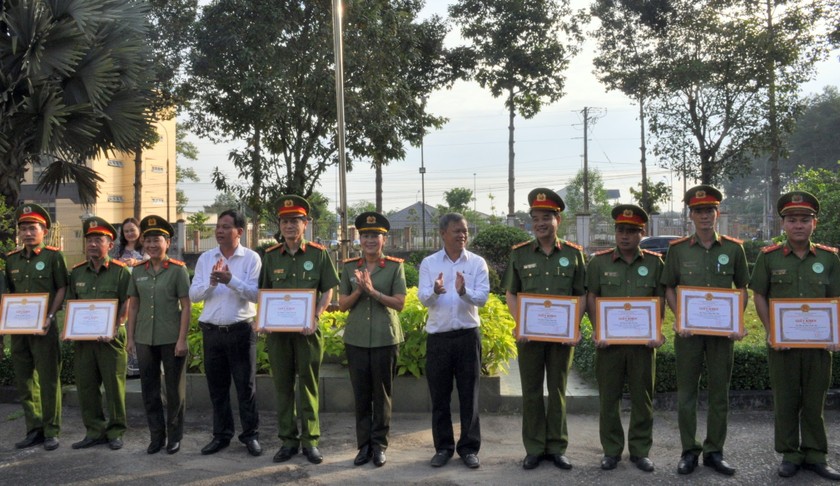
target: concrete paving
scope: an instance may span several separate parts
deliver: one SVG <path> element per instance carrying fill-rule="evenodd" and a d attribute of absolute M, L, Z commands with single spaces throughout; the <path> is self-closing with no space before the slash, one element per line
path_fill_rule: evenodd
<path fill-rule="evenodd" d="M 148 485 L 167 484 L 215 485 L 220 484 L 275 484 L 293 482 L 306 485 L 357 484 L 422 484 L 433 485 L 488 484 L 494 485 L 535 484 L 699 484 L 756 485 L 779 484 L 823 484 L 822 480 L 810 472 L 802 471 L 793 480 L 782 480 L 775 473 L 780 458 L 773 452 L 773 413 L 765 411 L 734 411 L 731 415 L 726 457 L 739 471 L 731 479 L 701 466 L 691 476 L 678 476 L 675 471 L 680 450 L 675 411 L 656 411 L 652 456 L 657 468 L 654 473 L 642 473 L 629 462 L 626 454 L 616 470 L 607 472 L 599 470 L 600 450 L 597 416 L 593 414 L 569 414 L 570 445 L 567 454 L 575 466 L 571 471 L 561 471 L 548 462 L 531 471 L 524 471 L 520 465 L 524 454 L 521 444 L 521 417 L 516 414 L 483 414 L 481 418 L 483 435 L 480 470 L 469 470 L 455 457 L 445 468 L 431 468 L 428 463 L 433 453 L 429 414 L 395 414 L 392 423 L 391 445 L 387 453 L 388 463 L 379 469 L 370 464 L 354 468 L 354 418 L 350 413 L 327 413 L 322 416 L 322 437 L 320 448 L 325 457 L 324 464 L 311 465 L 300 455 L 283 464 L 272 463 L 272 457 L 279 446 L 274 411 L 262 411 L 261 418 L 263 457 L 251 457 L 239 442 L 213 456 L 201 456 L 200 449 L 210 440 L 211 418 L 206 412 L 187 411 L 186 432 L 180 453 L 148 455 L 145 451 L 149 439 L 144 416 L 138 408 L 130 409 L 129 426 L 123 450 L 112 451 L 105 445 L 85 450 L 72 450 L 70 445 L 84 436 L 78 408 L 65 404 L 60 449 L 48 453 L 41 446 L 18 451 L 13 446 L 25 433 L 20 405 L 0 402 L 0 484 L 7 485 Z M 826 411 L 829 436 L 829 463 L 840 467 L 840 411 Z M 706 430 L 702 422 L 697 430 Z"/>

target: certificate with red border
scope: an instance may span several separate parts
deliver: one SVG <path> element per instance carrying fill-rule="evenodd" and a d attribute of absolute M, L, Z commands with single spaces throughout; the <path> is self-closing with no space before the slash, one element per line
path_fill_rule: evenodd
<path fill-rule="evenodd" d="M 533 341 L 544 341 L 568 343 L 576 343 L 579 339 L 579 323 L 583 306 L 583 297 L 559 296 L 519 293 L 517 297 L 518 303 L 518 310 L 516 332 L 517 337 L 523 337 Z"/>
<path fill-rule="evenodd" d="M 661 336 L 661 302 L 659 297 L 630 298 L 626 297 L 610 298 L 600 297 L 596 299 L 596 325 L 594 322 L 593 329 L 596 341 L 604 341 L 609 345 L 624 344 L 646 344 L 652 341 L 658 341 Z"/>
<path fill-rule="evenodd" d="M 0 334 L 44 334 L 47 321 L 49 294 L 45 293 L 31 294 L 4 294 L 0 303 Z"/>
<path fill-rule="evenodd" d="M 677 306 L 676 325 L 677 331 L 688 331 L 692 334 L 728 336 L 734 333 L 743 333 L 743 306 L 744 292 L 740 289 L 727 289 L 704 287 L 677 286 Z"/>
<path fill-rule="evenodd" d="M 826 298 L 824 299 L 770 299 L 770 338 L 771 346 L 775 348 L 826 348 L 833 345 L 840 345 L 840 330 L 838 326 L 838 313 L 840 313 L 840 298 Z"/>
<path fill-rule="evenodd" d="M 265 289 L 259 291 L 257 306 L 257 323 L 258 329 L 269 332 L 300 332 L 311 326 L 314 320 L 316 305 L 316 291 L 312 289 Z"/>

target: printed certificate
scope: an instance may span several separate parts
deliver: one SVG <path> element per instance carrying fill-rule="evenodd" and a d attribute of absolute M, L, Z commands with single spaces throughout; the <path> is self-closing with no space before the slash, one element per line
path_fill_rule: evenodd
<path fill-rule="evenodd" d="M 39 293 L 37 294 L 4 294 L 0 303 L 0 313 L 2 317 L 0 321 L 0 334 L 44 334 L 47 321 L 49 293 Z"/>
<path fill-rule="evenodd" d="M 533 341 L 545 341 L 575 343 L 579 340 L 579 323 L 583 306 L 583 297 L 542 295 L 519 293 L 518 298 L 518 311 L 516 333 L 517 337 L 524 337 Z"/>
<path fill-rule="evenodd" d="M 840 344 L 840 337 L 838 337 L 838 313 L 840 309 L 840 299 L 834 298 L 824 299 L 770 299 L 770 319 L 771 323 L 770 336 L 771 346 L 775 348 L 823 348 Z"/>
<path fill-rule="evenodd" d="M 272 289 L 270 290 L 260 290 L 258 299 L 257 314 L 257 324 L 259 329 L 269 332 L 300 332 L 311 326 L 314 319 L 316 306 L 316 291 L 312 289 L 307 290 L 285 289 Z"/>
<path fill-rule="evenodd" d="M 727 336 L 731 334 L 743 332 L 743 302 L 744 295 L 741 289 L 726 289 L 702 287 L 677 286 L 677 307 L 676 326 L 678 331 L 688 331 L 692 334 Z"/>
<path fill-rule="evenodd" d="M 114 338 L 118 315 L 118 299 L 92 299 L 88 300 L 66 300 L 66 306 L 63 340 L 96 340 L 101 337 L 110 340 Z"/>
<path fill-rule="evenodd" d="M 594 328 L 595 339 L 611 345 L 620 344 L 646 344 L 651 341 L 659 340 L 661 336 L 661 303 L 659 297 L 630 298 L 626 296 L 617 298 L 596 298 L 596 324 Z"/>

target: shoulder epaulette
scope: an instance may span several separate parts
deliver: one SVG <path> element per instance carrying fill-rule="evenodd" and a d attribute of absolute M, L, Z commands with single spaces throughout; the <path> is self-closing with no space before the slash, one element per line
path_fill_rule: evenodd
<path fill-rule="evenodd" d="M 146 260 L 142 260 L 132 265 L 132 267 L 138 267 L 144 265 L 149 261 Z"/>
<path fill-rule="evenodd" d="M 690 235 L 685 237 L 673 240 L 672 239 L 669 243 L 670 246 L 676 245 L 687 241 L 690 239 Z"/>
<path fill-rule="evenodd" d="M 307 245 L 321 250 L 325 250 L 326 248 L 325 246 L 319 243 L 309 241 L 311 242 L 307 242 Z"/>
<path fill-rule="evenodd" d="M 838 253 L 838 249 L 834 247 L 829 246 L 822 244 L 817 243 L 815 246 L 816 247 L 825 251 L 826 251 L 837 254 Z"/>
<path fill-rule="evenodd" d="M 179 266 L 185 267 L 186 265 L 187 264 L 183 261 L 182 261 L 175 259 L 170 258 L 168 261 L 172 264 Z"/>
<path fill-rule="evenodd" d="M 405 260 L 400 258 L 389 256 L 385 256 L 385 259 L 391 261 L 399 263 L 403 263 L 404 261 Z"/>
<path fill-rule="evenodd" d="M 649 254 L 658 257 L 662 258 L 662 254 L 661 253 L 645 249 L 641 249 L 642 253 Z"/>
<path fill-rule="evenodd" d="M 512 250 L 514 250 L 524 246 L 532 242 L 532 240 L 527 240 L 516 244 L 511 247 Z"/>
<path fill-rule="evenodd" d="M 84 266 L 85 265 L 89 262 L 87 260 L 85 261 L 80 262 L 76 264 L 71 268 L 73 269 Z"/>
<path fill-rule="evenodd" d="M 568 241 L 563 241 L 563 245 L 564 244 L 580 251 L 583 251 L 584 249 L 582 246 L 572 242 Z"/>
<path fill-rule="evenodd" d="M 265 253 L 268 253 L 282 247 L 282 243 L 279 243 L 270 247 L 265 250 Z"/>
<path fill-rule="evenodd" d="M 22 248 L 20 248 L 7 252 L 6 255 L 7 257 L 20 252 L 21 250 L 22 252 Z"/>
<path fill-rule="evenodd" d="M 356 257 L 352 258 L 348 258 L 343 260 L 342 263 L 348 263 L 360 260 L 362 258 L 360 257 Z"/>
<path fill-rule="evenodd" d="M 122 267 L 127 267 L 126 263 L 122 262 L 121 260 L 112 259 L 108 261 L 111 263 Z"/>
<path fill-rule="evenodd" d="M 730 236 L 725 235 L 721 235 L 721 238 L 738 244 L 741 245 L 743 245 L 743 240 L 738 239 Z"/>
<path fill-rule="evenodd" d="M 782 245 L 778 244 L 774 244 L 772 245 L 766 246 L 762 248 L 761 249 L 760 251 L 765 254 L 768 253 L 778 250 L 782 248 Z"/>
<path fill-rule="evenodd" d="M 52 246 L 47 245 L 43 248 L 53 251 L 57 251 L 56 252 L 60 251 L 60 248 Z"/>
<path fill-rule="evenodd" d="M 596 252 L 594 255 L 595 256 L 605 255 L 610 254 L 614 252 L 614 249 L 613 249 L 609 248 L 611 249 L 607 249 Z"/>

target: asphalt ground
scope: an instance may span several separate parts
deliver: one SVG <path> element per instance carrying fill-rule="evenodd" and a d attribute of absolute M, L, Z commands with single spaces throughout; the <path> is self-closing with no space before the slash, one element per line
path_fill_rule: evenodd
<path fill-rule="evenodd" d="M 442 468 L 430 468 L 429 461 L 433 454 L 429 414 L 395 414 L 392 420 L 391 444 L 387 452 L 388 463 L 379 469 L 371 463 L 356 468 L 352 463 L 356 453 L 353 415 L 348 413 L 322 414 L 322 439 L 319 447 L 326 459 L 319 465 L 309 464 L 301 454 L 282 464 L 273 463 L 272 458 L 280 444 L 276 436 L 276 418 L 270 410 L 261 412 L 261 443 L 265 453 L 259 457 L 249 456 L 244 446 L 235 441 L 226 449 L 214 455 L 202 456 L 199 451 L 211 438 L 211 419 L 209 414 L 188 411 L 181 451 L 176 454 L 147 455 L 148 435 L 144 416 L 141 410 L 129 410 L 129 430 L 124 437 L 125 447 L 115 452 L 103 445 L 84 450 L 74 450 L 69 446 L 85 436 L 78 407 L 64 406 L 60 449 L 49 452 L 38 446 L 19 451 L 13 444 L 23 438 L 25 431 L 20 405 L 0 402 L 0 485 L 153 485 L 278 484 L 292 482 L 305 485 L 398 484 L 454 485 L 459 484 L 523 485 L 542 484 L 584 484 L 635 485 L 666 484 L 791 485 L 828 483 L 809 471 L 801 471 L 792 479 L 780 479 L 775 472 L 781 458 L 773 450 L 773 424 L 772 411 L 735 411 L 731 413 L 725 458 L 738 470 L 734 477 L 723 476 L 701 465 L 692 475 L 679 476 L 676 472 L 680 449 L 675 411 L 655 412 L 654 441 L 651 458 L 656 463 L 656 471 L 648 474 L 638 470 L 630 463 L 626 451 L 616 470 L 601 471 L 598 464 L 602 454 L 598 437 L 597 414 L 575 414 L 568 417 L 570 442 L 567 454 L 574 466 L 570 471 L 560 470 L 548 461 L 531 471 L 522 470 L 521 419 L 519 415 L 485 414 L 481 416 L 483 441 L 480 453 L 481 468 L 470 470 L 456 457 Z M 830 410 L 825 413 L 829 437 L 829 464 L 840 467 L 840 411 Z M 702 421 L 697 430 L 706 430 Z"/>

